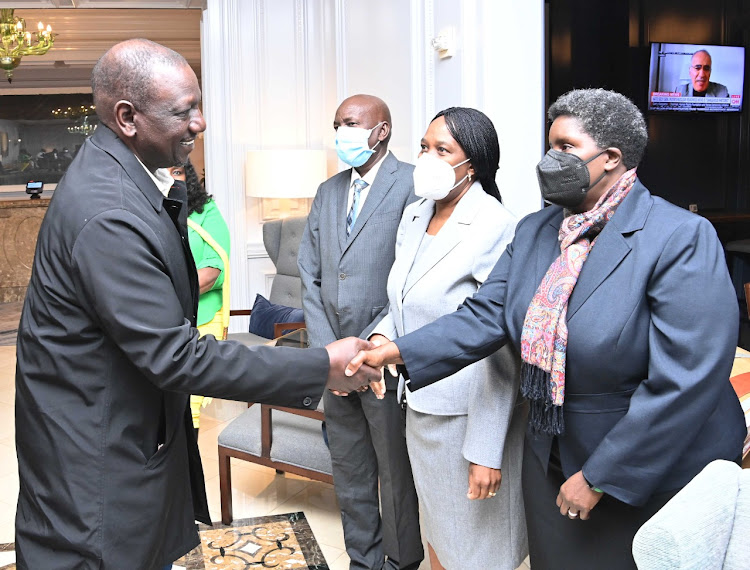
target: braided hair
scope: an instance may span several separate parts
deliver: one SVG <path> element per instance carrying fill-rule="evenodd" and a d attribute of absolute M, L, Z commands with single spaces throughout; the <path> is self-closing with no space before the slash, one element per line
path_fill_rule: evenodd
<path fill-rule="evenodd" d="M 497 133 L 491 120 L 482 112 L 472 108 L 458 107 L 451 107 L 439 112 L 434 118 L 433 121 L 439 117 L 444 117 L 448 129 L 451 135 L 458 143 L 469 158 L 477 179 L 481 184 L 485 192 L 502 203 L 501 195 L 495 180 L 496 173 L 499 168 L 500 151 Z"/>

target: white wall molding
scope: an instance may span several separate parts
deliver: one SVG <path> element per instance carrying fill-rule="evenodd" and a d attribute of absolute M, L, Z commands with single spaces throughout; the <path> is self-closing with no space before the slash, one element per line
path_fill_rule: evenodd
<path fill-rule="evenodd" d="M 460 39 L 463 53 L 461 60 L 462 69 L 461 88 L 462 106 L 482 109 L 483 103 L 478 95 L 483 84 L 483 78 L 478 71 L 481 60 L 480 53 L 484 53 L 488 46 L 484 42 L 481 12 L 481 5 L 473 1 L 461 3 L 461 30 Z"/>
<path fill-rule="evenodd" d="M 247 35 L 242 16 L 246 13 L 248 3 L 237 0 L 207 0 L 208 8 L 204 11 L 201 29 L 204 70 L 203 78 L 204 108 L 207 124 L 205 139 L 205 155 L 207 187 L 213 195 L 228 225 L 231 243 L 230 264 L 232 270 L 230 287 L 230 303 L 232 307 L 243 307 L 247 305 L 250 294 L 247 257 L 240 244 L 245 244 L 247 232 L 246 203 L 244 188 L 244 162 L 245 146 L 243 142 L 245 122 L 244 113 L 248 107 L 244 104 L 250 99 L 246 90 L 252 88 L 252 82 L 237 81 L 237 77 L 255 75 L 252 56 L 245 55 L 245 50 L 235 49 Z M 241 330 L 248 324 L 231 322 L 232 330 Z"/>
<path fill-rule="evenodd" d="M 345 0 L 334 0 L 335 29 L 336 71 L 337 84 L 336 85 L 337 101 L 340 102 L 348 95 L 347 68 L 346 45 L 346 23 Z"/>
<path fill-rule="evenodd" d="M 434 64 L 429 65 L 431 48 L 426 29 L 428 20 L 426 12 L 426 4 L 430 4 L 428 11 L 432 11 L 432 0 L 411 0 L 410 7 L 411 43 L 410 47 L 411 53 L 411 140 L 420 140 L 428 120 L 432 117 L 429 114 L 430 101 L 434 101 Z M 402 158 L 408 161 L 415 161 L 419 150 L 415 148 L 411 156 Z"/>
<path fill-rule="evenodd" d="M 246 248 L 246 255 L 248 260 L 257 259 L 269 259 L 269 256 L 262 242 L 248 242 Z"/>

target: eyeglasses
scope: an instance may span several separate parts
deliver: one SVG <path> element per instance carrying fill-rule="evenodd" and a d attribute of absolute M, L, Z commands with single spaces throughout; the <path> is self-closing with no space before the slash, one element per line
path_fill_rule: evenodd
<path fill-rule="evenodd" d="M 711 72 L 711 65 L 702 65 L 699 64 L 695 65 L 691 65 L 690 67 L 695 70 L 698 71 L 704 70 L 706 72 Z"/>

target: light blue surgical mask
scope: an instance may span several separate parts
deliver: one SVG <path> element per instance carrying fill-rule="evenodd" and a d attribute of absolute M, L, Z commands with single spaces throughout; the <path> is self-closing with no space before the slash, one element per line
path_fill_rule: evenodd
<path fill-rule="evenodd" d="M 336 132 L 336 140 L 335 144 L 338 157 L 344 162 L 349 165 L 356 168 L 365 164 L 375 151 L 375 147 L 381 142 L 379 141 L 370 149 L 368 140 L 373 130 L 377 128 L 385 122 L 383 120 L 370 129 L 366 129 L 357 127 L 339 126 Z"/>

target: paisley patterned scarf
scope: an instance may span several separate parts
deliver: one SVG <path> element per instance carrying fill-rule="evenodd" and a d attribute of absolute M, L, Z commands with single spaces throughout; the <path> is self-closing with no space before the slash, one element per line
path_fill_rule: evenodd
<path fill-rule="evenodd" d="M 565 391 L 565 375 L 568 332 L 566 318 L 568 303 L 582 268 L 598 236 L 634 184 L 636 168 L 625 173 L 599 200 L 592 210 L 564 218 L 559 233 L 561 254 L 550 266 L 538 287 L 525 316 L 521 339 L 521 392 L 530 402 L 530 424 L 533 431 L 550 435 L 560 435 L 564 433 L 563 406 Z"/>

